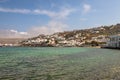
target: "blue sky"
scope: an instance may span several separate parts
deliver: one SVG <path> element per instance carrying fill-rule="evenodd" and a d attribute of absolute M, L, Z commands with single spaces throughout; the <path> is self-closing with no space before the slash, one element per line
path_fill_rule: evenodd
<path fill-rule="evenodd" d="M 87 28 L 96 27 L 104 25 L 109 25 L 116 24 L 120 22 L 120 0 L 0 0 L 0 37 L 29 37 L 36 36 L 40 34 L 51 34 L 55 32 L 59 32 L 69 30 L 83 29 Z"/>

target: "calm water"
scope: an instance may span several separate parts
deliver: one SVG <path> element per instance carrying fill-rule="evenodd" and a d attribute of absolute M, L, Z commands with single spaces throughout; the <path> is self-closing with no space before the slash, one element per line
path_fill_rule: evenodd
<path fill-rule="evenodd" d="M 120 51 L 118 50 L 105 49 L 87 48 L 70 48 L 72 47 L 66 48 L 47 48 L 21 47 L 3 47 L 1 48 L 0 49 L 0 80 L 120 80 Z"/>

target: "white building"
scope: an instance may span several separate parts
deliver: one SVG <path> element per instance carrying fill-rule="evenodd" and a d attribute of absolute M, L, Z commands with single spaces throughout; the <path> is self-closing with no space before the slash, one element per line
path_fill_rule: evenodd
<path fill-rule="evenodd" d="M 110 36 L 110 39 L 107 43 L 108 47 L 116 48 L 120 48 L 120 34 L 118 35 Z"/>
<path fill-rule="evenodd" d="M 96 37 L 92 37 L 91 41 L 92 39 L 92 41 L 103 42 L 107 42 L 108 40 L 108 38 L 107 37 L 103 35 L 100 35 Z"/>

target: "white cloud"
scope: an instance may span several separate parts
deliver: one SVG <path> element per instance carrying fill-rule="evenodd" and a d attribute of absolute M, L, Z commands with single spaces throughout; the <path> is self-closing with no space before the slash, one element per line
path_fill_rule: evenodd
<path fill-rule="evenodd" d="M 51 34 L 57 32 L 61 32 L 65 30 L 68 25 L 64 23 L 63 22 L 64 19 L 68 17 L 71 13 L 75 11 L 75 9 L 69 8 L 63 8 L 57 12 L 55 11 L 44 10 L 36 9 L 32 10 L 28 9 L 17 9 L 1 8 L 0 6 L 0 12 L 6 12 L 13 13 L 28 14 L 41 15 L 45 15 L 51 18 L 51 19 L 48 23 L 48 24 L 41 26 L 34 26 L 26 32 L 20 32 L 16 30 L 10 29 L 12 30 L 5 31 L 5 32 L 3 31 L 1 35 L 0 33 L 0 37 L 3 35 L 7 35 L 4 37 L 31 37 L 36 36 L 40 34 Z"/>
<path fill-rule="evenodd" d="M 14 9 L 4 8 L 0 7 L 0 12 L 8 12 L 15 13 L 19 13 L 26 14 L 32 12 L 30 10 L 26 9 Z"/>
<path fill-rule="evenodd" d="M 73 12 L 76 10 L 74 9 L 63 8 L 63 11 L 62 9 L 56 17 L 62 18 L 66 18 L 68 16 Z"/>
<path fill-rule="evenodd" d="M 84 4 L 83 7 L 83 13 L 85 14 L 91 11 L 91 5 L 87 4 Z"/>
<path fill-rule="evenodd" d="M 87 21 L 87 18 L 81 18 L 80 21 Z"/>
<path fill-rule="evenodd" d="M 41 14 L 46 15 L 50 17 L 56 19 L 54 18 L 58 19 L 62 19 L 65 18 L 71 14 L 71 13 L 75 11 L 75 9 L 72 9 L 64 8 L 58 12 L 51 11 L 45 10 L 41 10 L 37 9 L 32 12 L 35 14 Z"/>
<path fill-rule="evenodd" d="M 65 29 L 69 26 L 68 25 L 60 21 L 56 21 L 52 20 L 53 21 L 48 22 L 48 24 L 41 26 L 34 26 L 27 31 L 25 32 L 20 32 L 16 30 L 13 29 L 9 30 L 0 30 L 0 38 L 27 38 L 37 36 L 41 34 L 46 34 L 47 35 L 52 34 L 57 32 L 61 32 L 65 30 L 67 30 Z"/>
<path fill-rule="evenodd" d="M 53 11 L 45 10 L 36 9 L 32 10 L 28 9 L 16 9 L 4 8 L 0 7 L 0 12 L 4 12 L 15 13 L 28 14 L 33 14 L 37 15 L 35 14 L 40 15 L 44 15 L 48 16 L 52 18 L 61 18 L 59 19 L 64 18 L 65 18 L 73 12 L 76 10 L 74 9 L 68 8 L 64 8 L 57 12 Z"/>
<path fill-rule="evenodd" d="M 51 11 L 46 10 L 42 10 L 37 9 L 33 10 L 32 14 L 33 12 L 33 14 L 37 14 L 46 15 L 50 17 L 56 16 L 56 13 Z"/>
<path fill-rule="evenodd" d="M 28 35 L 28 33 L 26 32 L 19 32 L 19 34 L 24 35 Z"/>
<path fill-rule="evenodd" d="M 10 30 L 10 32 L 17 33 L 19 32 L 16 30 L 12 30 L 14 29 Z"/>
<path fill-rule="evenodd" d="M 47 25 L 43 26 L 40 26 L 36 27 L 36 26 L 31 28 L 31 29 L 27 32 L 32 35 L 29 36 L 36 36 L 40 34 L 47 34 L 45 35 L 50 34 L 52 34 L 56 32 L 61 32 L 65 30 L 68 26 L 67 24 L 61 22 L 55 21 L 50 21 Z"/>
<path fill-rule="evenodd" d="M 14 29 L 10 30 L 10 32 L 20 35 L 28 35 L 28 33 L 26 32 L 19 32 L 16 30 L 12 30 Z"/>
<path fill-rule="evenodd" d="M 13 30 L 0 30 L 0 38 L 27 38 L 28 37 L 28 33 L 26 32 L 18 32 L 17 30 L 11 29 Z"/>

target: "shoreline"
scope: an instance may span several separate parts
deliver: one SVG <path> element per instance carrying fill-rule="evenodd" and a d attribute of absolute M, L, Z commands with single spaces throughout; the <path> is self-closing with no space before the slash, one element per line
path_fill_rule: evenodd
<path fill-rule="evenodd" d="M 115 49 L 120 50 L 120 48 L 118 47 L 102 47 L 100 48 L 107 49 Z"/>

